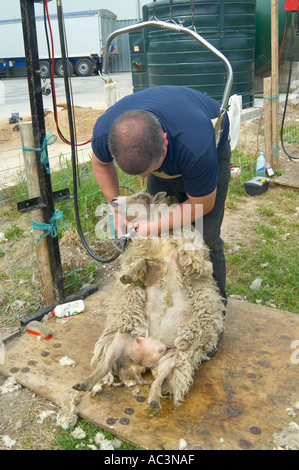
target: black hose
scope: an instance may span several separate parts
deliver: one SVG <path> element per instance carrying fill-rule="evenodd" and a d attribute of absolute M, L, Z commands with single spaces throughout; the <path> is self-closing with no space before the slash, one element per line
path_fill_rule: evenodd
<path fill-rule="evenodd" d="M 97 261 L 103 263 L 109 263 L 115 260 L 120 253 L 108 259 L 98 257 L 90 248 L 84 236 L 82 229 L 79 212 L 78 201 L 77 171 L 76 151 L 74 127 L 69 84 L 67 60 L 66 55 L 66 49 L 64 37 L 63 15 L 61 3 L 57 1 L 57 8 L 58 24 L 60 39 L 61 53 L 63 62 L 65 91 L 66 96 L 69 124 L 71 148 L 72 162 L 73 186 L 74 205 L 76 221 L 79 234 L 82 242 L 87 252 Z"/>
<path fill-rule="evenodd" d="M 291 160 L 298 160 L 299 158 L 299 157 L 296 157 L 289 155 L 285 148 L 283 140 L 283 136 L 284 124 L 287 106 L 290 87 L 291 77 L 292 73 L 293 57 L 293 49 L 294 35 L 295 17 L 295 13 L 293 13 L 292 18 L 291 39 L 290 60 L 289 76 L 288 78 L 287 91 L 285 100 L 285 104 L 283 114 L 281 129 L 281 136 L 280 134 L 282 148 L 284 152 L 288 157 Z"/>
<path fill-rule="evenodd" d="M 54 83 L 54 77 L 52 74 L 52 58 L 50 45 L 48 32 L 47 25 L 46 5 L 46 1 L 44 0 L 43 4 L 44 26 L 46 40 L 48 53 L 49 68 L 50 78 L 50 82 L 52 93 L 52 102 L 54 114 L 54 118 L 60 138 L 65 142 L 67 142 L 67 140 L 62 133 L 60 127 L 59 129 L 58 123 L 56 119 L 56 113 L 55 109 L 56 107 L 56 103 L 54 93 L 55 88 Z"/>

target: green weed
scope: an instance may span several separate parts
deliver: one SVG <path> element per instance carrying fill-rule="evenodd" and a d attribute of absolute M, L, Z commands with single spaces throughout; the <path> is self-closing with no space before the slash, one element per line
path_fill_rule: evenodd
<path fill-rule="evenodd" d="M 110 433 L 80 418 L 75 426 L 77 427 L 79 426 L 85 432 L 86 436 L 84 439 L 76 439 L 70 435 L 75 428 L 73 427 L 67 430 L 59 429 L 55 442 L 62 450 L 73 450 L 77 449 L 84 450 L 91 450 L 91 445 L 96 447 L 98 450 L 101 447 L 94 442 L 96 434 L 100 433 L 104 435 L 106 440 L 112 441 L 116 438 Z M 139 448 L 123 441 L 118 450 L 139 450 Z"/>
<path fill-rule="evenodd" d="M 17 224 L 14 224 L 4 232 L 5 236 L 6 239 L 9 240 L 18 238 L 22 236 L 24 232 L 24 230 L 20 228 Z"/>
<path fill-rule="evenodd" d="M 295 126 L 294 127 L 294 124 L 284 127 L 283 132 L 283 138 L 284 142 L 286 142 L 290 144 L 299 144 L 299 125 Z"/>
<path fill-rule="evenodd" d="M 298 288 L 299 268 L 299 260 L 298 251 L 296 247 L 299 224 L 293 215 L 296 211 L 297 195 L 291 191 L 279 191 L 273 194 L 269 193 L 265 194 L 263 201 L 272 202 L 272 206 L 263 204 L 255 210 L 259 216 L 259 220 L 248 220 L 248 225 L 243 235 L 246 239 L 242 239 L 241 248 L 237 253 L 227 254 L 227 290 L 229 295 L 238 295 L 250 302 L 256 302 L 268 305 L 273 305 L 281 309 L 299 313 L 299 292 Z M 249 289 L 255 278 L 262 278 L 262 283 L 260 289 L 256 290 Z"/>

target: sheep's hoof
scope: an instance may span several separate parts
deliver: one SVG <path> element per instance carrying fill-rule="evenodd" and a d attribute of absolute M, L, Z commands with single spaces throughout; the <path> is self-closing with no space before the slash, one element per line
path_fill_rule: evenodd
<path fill-rule="evenodd" d="M 162 408 L 162 407 L 159 401 L 155 400 L 152 400 L 149 404 L 153 411 L 155 411 L 159 412 Z"/>
<path fill-rule="evenodd" d="M 120 282 L 126 285 L 128 284 L 137 285 L 135 286 L 145 287 L 143 283 L 139 280 L 134 280 L 131 276 L 126 274 L 120 277 Z"/>
<path fill-rule="evenodd" d="M 126 274 L 126 275 L 121 276 L 120 279 L 121 283 L 126 284 L 130 284 L 134 283 L 134 281 L 132 277 Z"/>
<path fill-rule="evenodd" d="M 83 382 L 75 384 L 72 388 L 78 391 L 87 391 L 87 387 L 85 383 Z"/>

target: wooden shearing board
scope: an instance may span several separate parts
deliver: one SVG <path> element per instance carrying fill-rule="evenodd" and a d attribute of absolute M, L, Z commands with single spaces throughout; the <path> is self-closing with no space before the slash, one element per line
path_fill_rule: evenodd
<path fill-rule="evenodd" d="M 162 410 L 158 413 L 152 412 L 146 402 L 149 386 L 121 387 L 105 387 L 103 392 L 92 398 L 89 393 L 80 392 L 81 399 L 77 407 L 78 415 L 121 438 L 144 449 L 159 450 L 176 450 L 182 437 L 187 443 L 187 450 L 221 450 L 262 449 L 271 450 L 273 446 L 273 433 L 280 433 L 292 419 L 286 410 L 299 401 L 299 315 L 279 310 L 230 299 L 228 306 L 225 332 L 221 341 L 220 349 L 213 359 L 201 365 L 194 378 L 194 383 L 184 403 L 176 408 L 171 399 L 162 400 Z M 76 392 L 71 387 L 91 372 L 89 364 L 94 344 L 104 327 L 105 315 L 97 312 L 104 298 L 103 290 L 85 299 L 86 312 L 71 318 L 67 324 L 57 323 L 54 317 L 46 323 L 56 331 L 51 339 L 39 341 L 36 336 L 26 333 L 5 343 L 5 363 L 0 365 L 0 372 L 8 376 L 14 376 L 18 382 L 60 406 L 64 406 Z M 61 366 L 59 360 L 66 355 L 77 362 L 75 367 Z M 132 393 L 137 388 L 141 388 L 138 396 Z"/>

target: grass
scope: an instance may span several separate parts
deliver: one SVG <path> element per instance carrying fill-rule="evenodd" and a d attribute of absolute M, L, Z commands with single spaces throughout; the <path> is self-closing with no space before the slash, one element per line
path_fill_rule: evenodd
<path fill-rule="evenodd" d="M 284 127 L 283 133 L 283 137 L 284 141 L 290 144 L 299 144 L 299 127 L 298 123 L 297 126 L 292 124 L 293 125 L 291 125 Z"/>
<path fill-rule="evenodd" d="M 12 224 L 11 227 L 6 230 L 5 231 L 4 233 L 5 237 L 7 240 L 16 239 L 22 236 L 24 232 L 25 231 L 16 224 Z"/>
<path fill-rule="evenodd" d="M 244 195 L 244 190 L 243 183 L 248 180 L 255 176 L 255 153 L 245 153 L 237 149 L 232 151 L 231 164 L 239 167 L 239 171 L 236 176 L 231 178 L 230 187 L 230 193 L 234 193 L 234 195 Z"/>
<path fill-rule="evenodd" d="M 81 450 L 91 450 L 90 446 L 94 446 L 98 449 L 100 449 L 100 445 L 96 444 L 95 440 L 95 436 L 100 432 L 108 441 L 112 441 L 116 438 L 114 435 L 84 420 L 80 418 L 77 423 L 75 427 L 70 428 L 67 430 L 60 428 L 55 439 L 55 447 L 58 445 L 61 450 L 74 450 L 79 448 Z M 85 432 L 86 436 L 84 439 L 76 439 L 71 435 L 75 428 L 79 427 Z M 139 448 L 132 445 L 124 441 L 119 442 L 121 445 L 116 449 L 120 450 L 139 450 Z"/>
<path fill-rule="evenodd" d="M 298 244 L 297 240 L 299 227 L 298 221 L 296 217 L 298 201 L 296 193 L 291 191 L 271 191 L 259 197 L 264 204 L 258 206 L 252 219 L 248 219 L 248 223 L 242 234 L 242 241 L 238 244 L 242 247 L 235 253 L 226 255 L 228 273 L 227 280 L 227 290 L 229 295 L 238 295 L 250 302 L 255 302 L 276 307 L 280 309 L 299 313 L 299 294 L 298 287 L 299 269 Z M 249 287 L 256 278 L 262 279 L 261 287 L 257 290 L 253 290 Z"/>

